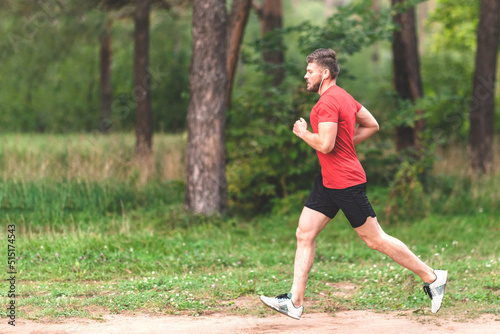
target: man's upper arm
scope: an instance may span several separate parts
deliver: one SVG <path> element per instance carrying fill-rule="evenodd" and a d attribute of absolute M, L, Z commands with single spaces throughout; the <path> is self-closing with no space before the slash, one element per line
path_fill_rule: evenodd
<path fill-rule="evenodd" d="M 358 112 L 356 116 L 356 121 L 360 126 L 367 127 L 374 127 L 378 128 L 378 123 L 371 113 L 364 107 L 362 107 Z"/>
<path fill-rule="evenodd" d="M 334 149 L 338 128 L 338 122 L 322 122 L 318 124 L 318 134 L 322 142 L 322 148 L 320 151 L 325 154 L 330 152 Z"/>

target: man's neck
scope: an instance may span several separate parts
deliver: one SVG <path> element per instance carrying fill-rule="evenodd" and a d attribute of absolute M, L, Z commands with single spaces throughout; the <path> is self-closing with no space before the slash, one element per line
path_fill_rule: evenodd
<path fill-rule="evenodd" d="M 336 80 L 329 80 L 327 81 L 325 80 L 318 90 L 318 93 L 320 96 L 330 88 L 331 86 L 336 85 Z"/>

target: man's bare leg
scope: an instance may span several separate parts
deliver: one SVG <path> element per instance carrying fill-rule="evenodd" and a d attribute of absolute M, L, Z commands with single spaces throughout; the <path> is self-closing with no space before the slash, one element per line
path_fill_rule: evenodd
<path fill-rule="evenodd" d="M 424 282 L 429 283 L 433 282 L 436 277 L 432 269 L 421 260 L 401 241 L 385 233 L 380 226 L 376 218 L 377 217 L 369 217 L 363 225 L 355 229 L 361 239 L 371 248 L 379 251 L 385 254 L 402 266 L 410 270 L 420 277 Z"/>
<path fill-rule="evenodd" d="M 294 265 L 294 277 L 291 291 L 293 304 L 297 307 L 301 306 L 303 302 L 306 287 L 309 274 L 313 264 L 315 255 L 315 240 L 317 236 L 324 228 L 331 219 L 320 212 L 304 207 L 299 220 L 299 223 L 296 234 L 297 240 L 297 246 Z"/>

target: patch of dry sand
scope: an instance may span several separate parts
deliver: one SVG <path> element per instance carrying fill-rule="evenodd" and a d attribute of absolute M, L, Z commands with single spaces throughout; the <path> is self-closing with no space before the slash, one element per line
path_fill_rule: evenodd
<path fill-rule="evenodd" d="M 477 319 L 466 322 L 457 322 L 447 316 L 412 316 L 411 312 L 399 313 L 377 313 L 369 311 L 341 311 L 333 314 L 319 313 L 304 314 L 303 318 L 298 321 L 279 314 L 272 314 L 266 317 L 228 315 L 221 313 L 197 317 L 184 316 L 150 315 L 135 316 L 117 315 L 105 315 L 101 321 L 77 318 L 66 318 L 62 320 L 54 320 L 37 322 L 20 319 L 16 321 L 16 327 L 0 323 L 0 333 L 5 334 L 17 333 L 30 334 L 84 334 L 137 334 L 142 333 L 147 334 L 166 333 L 185 334 L 254 333 L 270 334 L 283 333 L 309 333 L 313 334 L 334 333 L 365 334 L 370 333 L 398 334 L 402 333 L 413 334 L 427 333 L 474 334 L 500 334 L 500 321 L 493 315 L 484 315 Z"/>

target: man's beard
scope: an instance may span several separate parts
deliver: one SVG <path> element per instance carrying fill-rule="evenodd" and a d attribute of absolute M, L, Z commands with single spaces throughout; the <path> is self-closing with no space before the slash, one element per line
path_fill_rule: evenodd
<path fill-rule="evenodd" d="M 308 86 L 307 89 L 308 92 L 318 92 L 320 85 L 320 83 L 316 83 L 316 84 Z"/>

